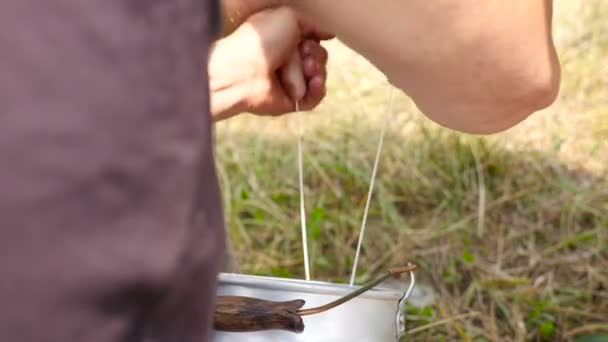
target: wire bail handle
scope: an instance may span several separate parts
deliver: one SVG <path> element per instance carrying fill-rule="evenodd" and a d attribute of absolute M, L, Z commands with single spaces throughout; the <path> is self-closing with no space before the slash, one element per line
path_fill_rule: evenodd
<path fill-rule="evenodd" d="M 409 270 L 409 277 L 410 281 L 406 291 L 400 299 L 398 303 L 396 315 L 396 325 L 395 323 L 396 331 L 396 336 L 398 340 L 405 335 L 406 331 L 407 302 L 412 292 L 416 282 L 415 277 L 414 270 Z M 408 262 L 408 266 L 412 266 L 412 264 Z"/>

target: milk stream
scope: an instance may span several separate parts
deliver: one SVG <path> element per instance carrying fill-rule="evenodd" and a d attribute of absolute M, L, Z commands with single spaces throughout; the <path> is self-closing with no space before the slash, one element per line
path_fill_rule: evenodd
<path fill-rule="evenodd" d="M 303 129 L 299 109 L 299 101 L 295 101 L 295 112 L 297 123 L 298 141 L 297 145 L 298 151 L 298 167 L 299 181 L 300 203 L 301 229 L 303 254 L 304 260 L 305 276 L 307 281 L 311 281 L 310 269 L 310 265 L 308 253 L 307 228 L 306 221 L 306 215 L 304 193 L 303 159 Z"/>
<path fill-rule="evenodd" d="M 358 242 L 350 278 L 350 285 L 353 286 L 355 282 L 359 258 L 361 252 L 362 244 L 365 234 L 368 214 L 374 188 L 374 184 L 377 174 L 380 157 L 383 146 L 385 132 L 391 115 L 393 110 L 394 95 L 394 91 L 393 87 L 389 85 L 389 96 L 387 109 L 384 115 L 383 122 L 377 147 L 366 203 L 364 211 L 359 235 Z M 299 101 L 295 101 L 295 112 L 297 128 L 297 143 L 298 167 L 300 202 L 301 233 L 304 263 L 305 275 L 307 281 L 311 280 L 309 255 L 308 254 L 308 248 L 304 186 L 303 163 L 303 127 L 299 110 Z"/>
<path fill-rule="evenodd" d="M 394 95 L 394 88 L 389 85 L 389 97 L 387 109 L 384 114 L 383 122 L 377 147 L 376 154 L 369 186 L 368 194 L 364 211 L 359 235 L 358 242 L 350 278 L 350 285 L 353 286 L 355 281 L 359 258 L 361 251 L 362 244 L 365 234 L 368 214 L 372 196 L 374 188 L 374 184 L 377 173 L 381 153 L 383 146 L 384 137 L 386 129 L 388 123 L 393 109 Z"/>

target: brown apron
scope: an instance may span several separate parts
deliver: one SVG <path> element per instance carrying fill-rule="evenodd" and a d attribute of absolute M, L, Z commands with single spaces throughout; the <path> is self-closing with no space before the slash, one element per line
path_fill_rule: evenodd
<path fill-rule="evenodd" d="M 217 276 L 224 249 L 222 211 L 213 159 L 206 62 L 217 19 L 217 3 L 209 0 L 56 0 L 50 1 L 2 0 L 0 6 L 0 341 L 22 342 L 207 341 Z"/>

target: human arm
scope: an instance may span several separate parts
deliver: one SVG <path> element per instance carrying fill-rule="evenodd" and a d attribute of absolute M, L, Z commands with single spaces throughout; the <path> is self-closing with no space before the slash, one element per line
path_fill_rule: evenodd
<path fill-rule="evenodd" d="M 310 19 L 323 30 L 331 32 L 375 65 L 388 76 L 389 81 L 409 95 L 421 110 L 432 120 L 446 127 L 472 133 L 495 133 L 513 126 L 533 113 L 551 104 L 557 95 L 560 79 L 560 70 L 551 34 L 552 0 L 483 1 L 463 0 L 412 0 L 408 1 L 388 0 L 281 0 L 297 9 L 300 14 Z"/>
<path fill-rule="evenodd" d="M 265 10 L 250 17 L 228 36 L 216 42 L 210 57 L 209 68 L 212 113 L 215 121 L 222 120 L 243 112 L 265 115 L 278 115 L 295 111 L 294 98 L 300 98 L 300 110 L 309 110 L 316 106 L 325 95 L 325 89 L 327 53 L 317 40 L 313 33 L 300 22 L 292 10 L 285 7 Z M 306 39 L 311 36 L 316 39 Z"/>
<path fill-rule="evenodd" d="M 291 5 L 293 0 L 220 0 L 221 10 L 221 15 L 222 29 L 220 35 L 221 37 L 225 37 L 231 34 L 235 31 L 252 15 L 267 9 L 281 7 L 287 5 Z M 328 31 L 323 31 L 319 29 L 314 20 L 304 22 L 300 22 L 300 24 L 314 24 L 316 25 L 308 25 L 304 29 L 305 31 L 319 39 L 328 39 L 333 38 L 334 35 Z"/>
<path fill-rule="evenodd" d="M 222 20 L 221 19 L 222 25 L 221 36 L 225 37 L 231 34 L 252 15 L 265 9 L 266 9 L 282 5 L 282 0 L 220 0 Z"/>

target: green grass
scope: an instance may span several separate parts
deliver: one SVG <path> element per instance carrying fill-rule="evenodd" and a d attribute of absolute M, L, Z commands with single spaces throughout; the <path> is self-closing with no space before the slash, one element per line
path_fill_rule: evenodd
<path fill-rule="evenodd" d="M 551 107 L 510 131 L 484 139 L 445 130 L 423 118 L 405 96 L 398 96 L 385 141 L 357 280 L 364 283 L 390 267 L 413 261 L 419 265 L 418 281 L 436 290 L 434 305 L 424 308 L 410 308 L 408 341 L 531 341 L 590 340 L 590 336 L 608 332 L 608 3 L 598 0 L 579 2 L 557 2 L 556 30 L 563 69 L 563 81 L 560 99 Z M 328 98 L 320 108 L 305 117 L 305 174 L 309 240 L 313 279 L 338 282 L 348 281 L 386 99 L 386 87 L 381 74 L 336 42 L 329 44 L 333 56 Z M 217 153 L 229 232 L 240 270 L 244 273 L 303 278 L 296 159 L 296 141 L 289 117 L 277 119 L 242 117 L 217 126 Z"/>

